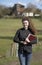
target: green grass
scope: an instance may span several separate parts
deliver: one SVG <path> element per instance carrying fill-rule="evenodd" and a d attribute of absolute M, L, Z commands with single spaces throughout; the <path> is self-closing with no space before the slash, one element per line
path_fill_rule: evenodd
<path fill-rule="evenodd" d="M 17 19 L 13 20 L 15 19 L 0 19 L 0 36 L 10 36 L 14 35 L 15 31 L 20 27 L 22 26 L 20 25 L 21 23 L 21 21 Z"/>
<path fill-rule="evenodd" d="M 0 37 L 14 37 L 15 33 L 16 33 L 17 29 L 22 27 L 22 24 L 21 19 L 0 19 Z M 12 42 L 13 44 L 13 39 L 10 39 L 0 38 L 0 57 L 2 54 L 2 56 L 6 54 L 7 50 L 9 50 L 11 45 Z M 40 20 L 36 19 L 32 19 L 32 21 L 34 24 L 36 28 L 37 29 L 42 30 L 42 22 Z M 13 60 L 15 58 L 11 57 L 9 58 L 4 58 L 0 59 L 0 65 L 5 65 L 3 64 Z M 40 49 L 40 46 L 34 48 L 33 52 L 36 52 L 42 49 L 42 44 Z M 42 35 L 38 34 L 40 35 L 37 37 L 41 37 L 42 39 Z M 37 63 L 36 61 L 36 65 L 38 64 L 38 65 L 39 65 L 39 62 Z M 33 63 L 31 63 L 35 65 L 35 63 L 35 62 Z M 41 64 L 42 64 L 42 63 L 41 62 Z"/>
<path fill-rule="evenodd" d="M 38 42 L 40 43 L 36 43 L 38 44 L 33 47 L 33 52 L 37 52 L 42 51 L 42 42 Z"/>
<path fill-rule="evenodd" d="M 12 42 L 12 40 L 2 39 L 0 39 L 0 54 L 1 56 L 5 55 L 5 54 L 10 47 Z"/>
<path fill-rule="evenodd" d="M 20 19 L 0 19 L 0 36 L 13 36 L 17 29 L 23 26 L 22 25 L 22 24 Z M 42 22 L 40 20 L 36 19 L 32 19 L 33 22 L 35 27 L 37 28 L 35 29 L 39 29 L 42 30 Z"/>
<path fill-rule="evenodd" d="M 35 27 L 36 27 L 36 29 L 42 30 L 42 21 L 38 19 L 32 19 L 33 22 Z"/>
<path fill-rule="evenodd" d="M 42 61 L 35 61 L 37 62 L 32 62 L 31 65 L 42 65 Z"/>

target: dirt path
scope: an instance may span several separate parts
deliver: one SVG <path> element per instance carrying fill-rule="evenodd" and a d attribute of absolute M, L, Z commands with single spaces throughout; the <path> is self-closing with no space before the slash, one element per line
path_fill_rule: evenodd
<path fill-rule="evenodd" d="M 42 51 L 40 51 L 36 53 L 33 53 L 33 61 L 41 61 L 42 59 Z"/>
<path fill-rule="evenodd" d="M 33 53 L 32 60 L 33 62 L 36 61 L 34 62 L 38 61 L 42 61 L 42 51 L 40 51 L 36 53 Z M 8 64 L 6 65 L 19 65 L 19 62 L 15 61 L 13 61 Z"/>

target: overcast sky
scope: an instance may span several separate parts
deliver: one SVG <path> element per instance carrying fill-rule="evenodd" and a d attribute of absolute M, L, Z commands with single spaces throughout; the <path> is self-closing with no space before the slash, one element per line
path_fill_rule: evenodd
<path fill-rule="evenodd" d="M 36 5 L 38 6 L 36 7 L 40 7 L 38 8 L 42 9 L 42 0 L 0 0 L 0 5 L 4 5 L 10 7 L 12 7 L 14 4 L 19 3 L 20 3 L 26 6 L 28 3 L 32 3 Z"/>

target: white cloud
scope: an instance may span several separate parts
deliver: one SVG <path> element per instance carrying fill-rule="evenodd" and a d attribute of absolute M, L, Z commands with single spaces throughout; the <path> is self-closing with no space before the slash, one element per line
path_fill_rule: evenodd
<path fill-rule="evenodd" d="M 42 2 L 42 0 L 36 0 L 34 1 L 38 3 Z"/>
<path fill-rule="evenodd" d="M 25 6 L 26 6 L 26 4 L 21 2 L 16 2 Z"/>
<path fill-rule="evenodd" d="M 41 0 L 36 0 L 38 2 Z"/>

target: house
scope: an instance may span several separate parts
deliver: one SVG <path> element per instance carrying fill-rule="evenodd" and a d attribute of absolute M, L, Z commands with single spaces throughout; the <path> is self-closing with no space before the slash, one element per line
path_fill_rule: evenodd
<path fill-rule="evenodd" d="M 39 14 L 37 14 L 41 11 L 39 9 L 33 8 L 25 8 L 25 6 L 21 4 L 18 3 L 13 6 L 11 14 L 14 16 L 20 16 L 18 17 L 23 16 L 29 16 L 30 17 L 39 16 Z"/>
<path fill-rule="evenodd" d="M 34 17 L 39 17 L 40 15 L 40 10 L 38 9 L 32 10 L 34 9 L 28 8 L 27 8 L 23 11 L 22 16 L 27 16 L 32 17 L 36 16 Z"/>
<path fill-rule="evenodd" d="M 36 14 L 33 16 L 39 17 L 40 15 L 41 14 Z"/>
<path fill-rule="evenodd" d="M 21 15 L 23 16 L 28 16 L 33 17 L 33 12 L 26 12 Z"/>
<path fill-rule="evenodd" d="M 17 3 L 19 4 L 15 4 L 13 7 L 13 8 L 12 12 L 16 15 L 14 16 L 21 16 L 23 11 L 24 11 L 25 8 L 24 5 Z"/>
<path fill-rule="evenodd" d="M 32 9 L 27 8 L 23 11 L 22 16 L 28 16 L 33 17 L 34 13 L 30 10 Z"/>

